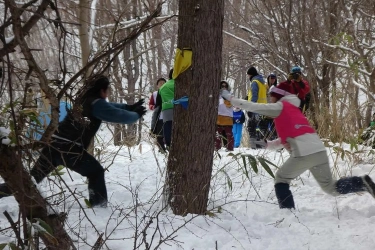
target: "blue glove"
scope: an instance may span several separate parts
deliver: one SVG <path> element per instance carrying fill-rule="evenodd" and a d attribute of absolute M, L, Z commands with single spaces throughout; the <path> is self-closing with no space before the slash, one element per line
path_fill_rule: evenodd
<path fill-rule="evenodd" d="M 220 91 L 221 96 L 226 100 L 230 101 L 231 100 L 233 96 L 232 95 L 228 90 L 222 89 Z"/>

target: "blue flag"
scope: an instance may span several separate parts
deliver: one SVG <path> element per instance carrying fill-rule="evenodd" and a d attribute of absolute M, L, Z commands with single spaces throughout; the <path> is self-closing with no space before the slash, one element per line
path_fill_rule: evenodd
<path fill-rule="evenodd" d="M 189 97 L 185 96 L 183 97 L 182 97 L 178 99 L 173 101 L 173 104 L 179 104 L 185 109 L 187 109 L 188 105 L 188 98 Z"/>

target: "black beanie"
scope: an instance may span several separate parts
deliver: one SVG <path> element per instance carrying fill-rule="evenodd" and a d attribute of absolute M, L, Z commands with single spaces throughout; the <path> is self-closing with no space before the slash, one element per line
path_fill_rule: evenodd
<path fill-rule="evenodd" d="M 94 77 L 87 86 L 88 88 L 85 95 L 87 96 L 90 95 L 100 96 L 100 90 L 104 90 L 108 89 L 109 85 L 110 85 L 108 77 L 103 75 L 99 75 Z"/>
<path fill-rule="evenodd" d="M 95 80 L 95 81 L 92 87 L 93 92 L 94 91 L 98 91 L 98 92 L 102 89 L 106 90 L 108 87 L 110 83 L 109 84 L 109 80 L 107 76 L 101 75 Z"/>
<path fill-rule="evenodd" d="M 258 73 L 255 67 L 252 66 L 248 69 L 247 74 L 250 75 L 254 76 L 258 75 Z"/>
<path fill-rule="evenodd" d="M 100 92 L 103 88 L 103 90 L 107 90 L 110 84 L 108 77 L 104 75 L 96 75 L 90 79 L 88 84 L 82 89 L 82 93 L 79 93 L 77 98 L 82 103 L 86 101 L 86 99 L 90 97 L 101 98 L 101 94 Z"/>

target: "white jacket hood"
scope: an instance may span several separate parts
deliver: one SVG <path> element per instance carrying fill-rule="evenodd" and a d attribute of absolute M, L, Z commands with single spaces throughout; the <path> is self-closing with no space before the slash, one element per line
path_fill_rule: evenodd
<path fill-rule="evenodd" d="M 286 101 L 292 104 L 297 107 L 299 107 L 301 102 L 301 101 L 296 95 L 292 94 L 291 95 L 287 95 L 281 98 L 278 102 Z"/>

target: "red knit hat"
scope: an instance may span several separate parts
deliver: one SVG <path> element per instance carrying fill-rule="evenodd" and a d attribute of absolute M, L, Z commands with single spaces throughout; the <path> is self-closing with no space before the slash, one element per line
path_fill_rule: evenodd
<path fill-rule="evenodd" d="M 280 99 L 285 96 L 288 95 L 292 94 L 292 88 L 291 84 L 290 84 L 286 82 L 282 82 L 276 86 L 270 88 L 270 91 L 269 89 L 270 96 L 277 97 L 275 98 Z"/>

